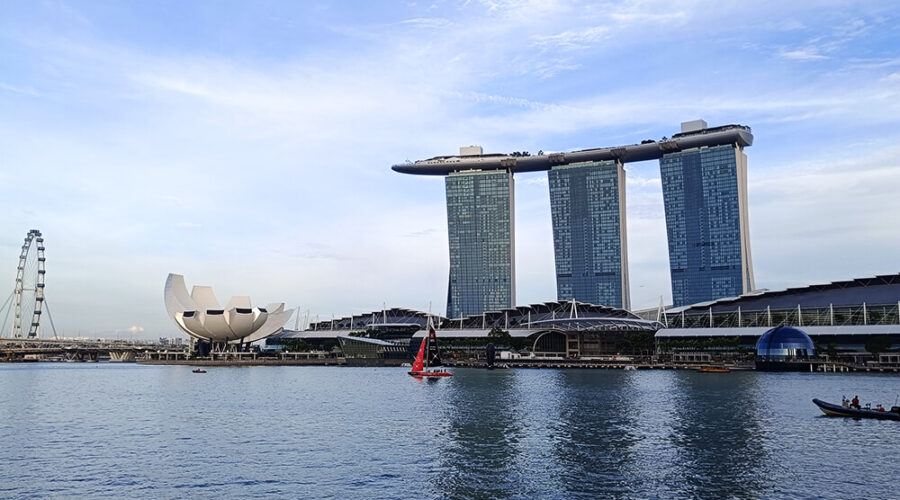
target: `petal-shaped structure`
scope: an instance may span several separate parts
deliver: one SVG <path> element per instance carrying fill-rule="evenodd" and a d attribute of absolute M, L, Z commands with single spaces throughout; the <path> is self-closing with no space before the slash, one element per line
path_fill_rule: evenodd
<path fill-rule="evenodd" d="M 190 335 L 192 333 L 188 330 L 183 321 L 183 312 L 179 312 L 175 314 L 174 319 L 179 328 Z"/>
<path fill-rule="evenodd" d="M 216 298 L 212 287 L 208 286 L 199 286 L 195 285 L 192 290 L 191 297 L 198 307 L 199 310 L 217 310 L 222 309 Z"/>
<path fill-rule="evenodd" d="M 211 286 L 194 286 L 189 295 L 182 275 L 169 274 L 165 285 L 164 296 L 167 311 L 178 327 L 194 338 L 207 341 L 228 343 L 245 342 L 252 342 L 266 337 L 281 330 L 294 311 L 284 311 L 284 303 L 271 303 L 267 307 L 253 308 L 249 296 L 233 296 L 225 308 L 221 308 Z"/>
<path fill-rule="evenodd" d="M 254 316 L 253 308 L 232 308 L 226 311 L 228 318 L 229 325 L 233 333 L 239 338 L 244 338 L 251 334 L 254 330 L 253 326 Z"/>
<path fill-rule="evenodd" d="M 248 342 L 252 342 L 269 336 L 282 330 L 285 323 L 289 320 L 293 313 L 293 309 L 289 309 L 273 314 L 269 314 L 265 323 L 246 340 Z"/>
<path fill-rule="evenodd" d="M 205 328 L 204 323 L 205 318 L 203 318 L 204 314 L 198 311 L 184 311 L 186 312 L 180 313 L 182 321 L 185 327 L 190 334 L 195 337 L 204 340 L 213 340 L 213 335 Z"/>
<path fill-rule="evenodd" d="M 206 311 L 204 326 L 210 333 L 214 340 L 225 341 L 235 340 L 235 336 L 229 326 L 224 311 L 220 309 L 211 309 Z"/>
<path fill-rule="evenodd" d="M 198 308 L 187 291 L 183 276 L 170 273 L 167 278 L 164 293 L 165 304 L 169 315 L 174 317 L 175 313 L 190 310 L 198 310 Z"/>
<path fill-rule="evenodd" d="M 234 308 L 251 309 L 252 307 L 251 302 L 249 296 L 233 296 L 229 301 L 224 308 L 226 311 Z"/>
<path fill-rule="evenodd" d="M 263 308 L 259 308 L 256 312 L 253 322 L 253 326 L 252 328 L 254 332 L 264 325 L 268 317 L 268 312 Z"/>

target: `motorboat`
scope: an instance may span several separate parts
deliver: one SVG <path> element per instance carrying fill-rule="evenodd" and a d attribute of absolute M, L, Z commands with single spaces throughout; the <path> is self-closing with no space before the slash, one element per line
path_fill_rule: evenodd
<path fill-rule="evenodd" d="M 818 399 L 811 400 L 826 416 L 833 417 L 866 418 L 884 420 L 891 420 L 900 421 L 900 406 L 893 406 L 889 411 L 883 408 L 879 408 L 873 409 L 868 407 L 862 408 L 858 408 L 828 403 Z"/>
<path fill-rule="evenodd" d="M 203 368 L 197 368 L 192 370 L 193 373 L 207 373 L 207 371 L 202 369 Z"/>
<path fill-rule="evenodd" d="M 696 371 L 703 373 L 728 373 L 732 370 L 726 367 L 702 366 Z"/>

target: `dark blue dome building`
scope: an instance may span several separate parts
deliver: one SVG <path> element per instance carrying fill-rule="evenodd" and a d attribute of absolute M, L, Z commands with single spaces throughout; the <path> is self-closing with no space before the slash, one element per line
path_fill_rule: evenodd
<path fill-rule="evenodd" d="M 756 346 L 758 356 L 768 358 L 782 359 L 797 358 L 806 358 L 814 356 L 814 344 L 810 337 L 804 332 L 797 328 L 785 326 L 780 326 L 769 330 L 761 336 Z"/>
<path fill-rule="evenodd" d="M 762 335 L 756 345 L 757 353 L 756 369 L 771 371 L 791 371 L 806 368 L 809 364 L 802 361 L 815 356 L 814 343 L 806 333 L 796 327 L 780 326 L 769 330 Z"/>

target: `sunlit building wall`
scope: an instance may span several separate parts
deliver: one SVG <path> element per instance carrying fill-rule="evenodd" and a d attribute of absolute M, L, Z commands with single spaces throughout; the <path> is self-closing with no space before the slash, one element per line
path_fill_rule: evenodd
<path fill-rule="evenodd" d="M 621 163 L 616 160 L 578 163 L 553 167 L 548 173 L 553 231 L 558 300 L 572 300 L 615 307 L 630 308 L 627 257 L 625 202 L 625 174 Z"/>
<path fill-rule="evenodd" d="M 693 149 L 667 154 L 660 159 L 661 176 L 666 220 L 673 299 L 673 305 L 678 306 L 740 295 L 754 289 L 752 262 L 750 250 L 747 199 L 747 157 L 739 145 L 721 145 Z"/>
<path fill-rule="evenodd" d="M 501 170 L 456 172 L 446 176 L 446 188 L 450 267 L 447 306 L 447 314 L 451 319 L 515 306 L 514 209 L 514 182 L 511 172 Z"/>

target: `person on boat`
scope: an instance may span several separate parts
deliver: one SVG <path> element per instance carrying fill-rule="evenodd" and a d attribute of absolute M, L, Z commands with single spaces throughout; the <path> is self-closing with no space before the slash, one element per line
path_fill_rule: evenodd
<path fill-rule="evenodd" d="M 885 408 L 880 404 L 878 404 L 876 408 L 876 411 L 879 412 L 885 412 Z"/>
<path fill-rule="evenodd" d="M 844 395 L 843 397 L 842 395 L 842 407 L 846 407 L 845 408 L 849 407 L 849 402 Z"/>
<path fill-rule="evenodd" d="M 858 395 L 855 395 L 851 402 L 851 408 L 861 409 L 859 402 Z"/>

